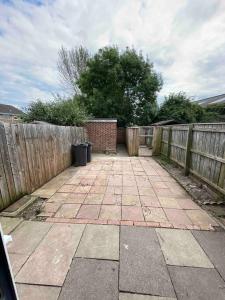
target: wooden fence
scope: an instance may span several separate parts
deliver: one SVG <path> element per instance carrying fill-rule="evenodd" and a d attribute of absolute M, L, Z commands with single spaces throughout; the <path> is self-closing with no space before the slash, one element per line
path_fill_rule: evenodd
<path fill-rule="evenodd" d="M 161 154 L 182 167 L 183 167 L 186 175 L 190 172 L 222 193 L 225 194 L 225 123 L 214 124 L 201 124 L 179 125 L 161 127 Z"/>
<path fill-rule="evenodd" d="M 154 127 L 152 126 L 140 126 L 139 133 L 139 137 L 140 145 L 146 145 L 150 148 L 152 148 L 153 131 Z"/>
<path fill-rule="evenodd" d="M 6 207 L 25 194 L 29 194 L 58 174 L 67 167 L 71 165 L 71 143 L 82 142 L 86 140 L 86 133 L 85 129 L 77 127 L 69 127 L 49 125 L 19 124 L 0 123 L 0 210 Z"/>

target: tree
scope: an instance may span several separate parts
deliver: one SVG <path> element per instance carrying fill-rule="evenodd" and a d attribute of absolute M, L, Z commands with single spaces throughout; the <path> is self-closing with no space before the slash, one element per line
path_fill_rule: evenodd
<path fill-rule="evenodd" d="M 87 62 L 87 69 L 82 73 L 78 82 L 80 90 L 83 94 L 81 98 L 88 112 L 97 117 L 102 117 L 117 118 L 118 125 L 122 126 L 132 124 L 143 125 L 150 124 L 156 114 L 157 108 L 157 101 L 156 103 L 157 92 L 161 89 L 162 83 L 161 76 L 155 72 L 151 63 L 140 54 L 137 54 L 135 50 L 127 48 L 124 52 L 119 52 L 118 48 L 114 47 L 106 47 L 99 50 L 97 54 Z"/>
<path fill-rule="evenodd" d="M 28 107 L 25 114 L 22 117 L 23 121 L 26 122 L 39 121 L 43 121 L 58 125 L 69 126 L 79 126 L 83 124 L 87 117 L 85 110 L 78 102 L 76 97 L 69 99 L 62 99 L 58 97 L 58 98 L 51 102 L 43 102 L 39 100 L 32 102 Z"/>
<path fill-rule="evenodd" d="M 188 123 L 203 122 L 207 120 L 208 116 L 208 115 L 204 108 L 199 105 L 199 104 L 192 102 L 191 101 L 185 94 L 181 92 L 176 94 L 171 94 L 167 97 L 165 97 L 165 100 L 161 106 L 158 113 L 158 120 L 167 120 L 172 119 L 179 123 Z"/>
<path fill-rule="evenodd" d="M 87 65 L 87 61 L 89 58 L 89 53 L 87 49 L 82 46 L 81 46 L 68 50 L 62 46 L 60 50 L 59 49 L 58 69 L 62 80 L 65 85 L 73 90 L 74 93 L 77 94 L 79 93 L 79 89 L 77 85 L 77 82 L 79 78 L 81 73 L 85 70 Z"/>

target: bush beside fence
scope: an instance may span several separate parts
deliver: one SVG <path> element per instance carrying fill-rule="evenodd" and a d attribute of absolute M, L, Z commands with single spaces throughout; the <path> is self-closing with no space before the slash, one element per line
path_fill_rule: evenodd
<path fill-rule="evenodd" d="M 66 168 L 71 165 L 71 144 L 74 143 L 86 141 L 86 132 L 84 128 L 80 127 L 70 127 L 50 125 L 24 124 L 18 124 L 0 123 L 0 210 L 8 206 L 23 195 L 32 193 L 33 191 L 41 186 Z"/>

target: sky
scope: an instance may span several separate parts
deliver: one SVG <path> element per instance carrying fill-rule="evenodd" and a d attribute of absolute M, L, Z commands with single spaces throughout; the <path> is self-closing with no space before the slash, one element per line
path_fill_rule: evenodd
<path fill-rule="evenodd" d="M 61 45 L 69 49 L 81 45 L 86 46 L 92 54 L 104 46 L 115 45 L 122 49 L 128 46 L 142 51 L 154 64 L 154 69 L 162 74 L 164 86 L 157 97 L 160 104 L 168 94 L 182 91 L 194 99 L 199 99 L 225 93 L 225 0 L 48 0 L 0 0 L 0 103 L 11 104 L 24 109 L 30 102 L 39 99 L 50 101 L 54 94 L 69 95 L 69 91 L 64 88 L 60 81 L 60 77 L 57 68 L 58 52 Z"/>

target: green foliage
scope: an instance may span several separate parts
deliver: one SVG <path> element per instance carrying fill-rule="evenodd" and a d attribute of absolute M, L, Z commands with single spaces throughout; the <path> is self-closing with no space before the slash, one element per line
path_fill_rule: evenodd
<path fill-rule="evenodd" d="M 189 123 L 202 122 L 209 121 L 212 116 L 213 118 L 213 116 L 207 113 L 205 109 L 198 104 L 191 101 L 185 94 L 180 92 L 180 93 L 175 94 L 171 94 L 167 97 L 165 97 L 165 101 L 164 102 L 161 106 L 158 113 L 158 120 L 167 120 L 172 119 L 179 123 Z"/>
<path fill-rule="evenodd" d="M 22 117 L 23 121 L 26 122 L 39 121 L 43 121 L 58 125 L 69 126 L 77 125 L 78 126 L 82 125 L 87 117 L 86 113 L 84 109 L 78 102 L 77 98 L 67 99 L 61 99 L 59 97 L 52 102 L 43 102 L 39 100 L 31 103 L 27 109 L 26 113 Z"/>
<path fill-rule="evenodd" d="M 223 103 L 220 103 L 216 104 L 208 105 L 205 109 L 208 114 L 212 116 L 211 119 L 211 120 L 215 122 L 218 121 L 223 121 L 224 123 L 225 119 L 225 104 Z"/>
<path fill-rule="evenodd" d="M 83 94 L 80 99 L 87 109 L 87 111 L 96 117 L 100 117 L 117 118 L 119 126 L 134 124 L 141 125 L 150 124 L 154 118 L 157 112 L 157 104 L 156 100 L 158 91 L 160 91 L 162 84 L 161 76 L 154 71 L 153 66 L 148 60 L 145 60 L 141 54 L 137 54 L 135 50 L 127 48 L 124 52 L 120 53 L 116 47 L 108 47 L 100 49 L 96 55 L 88 60 L 87 68 L 81 75 L 78 84 L 80 89 Z"/>

